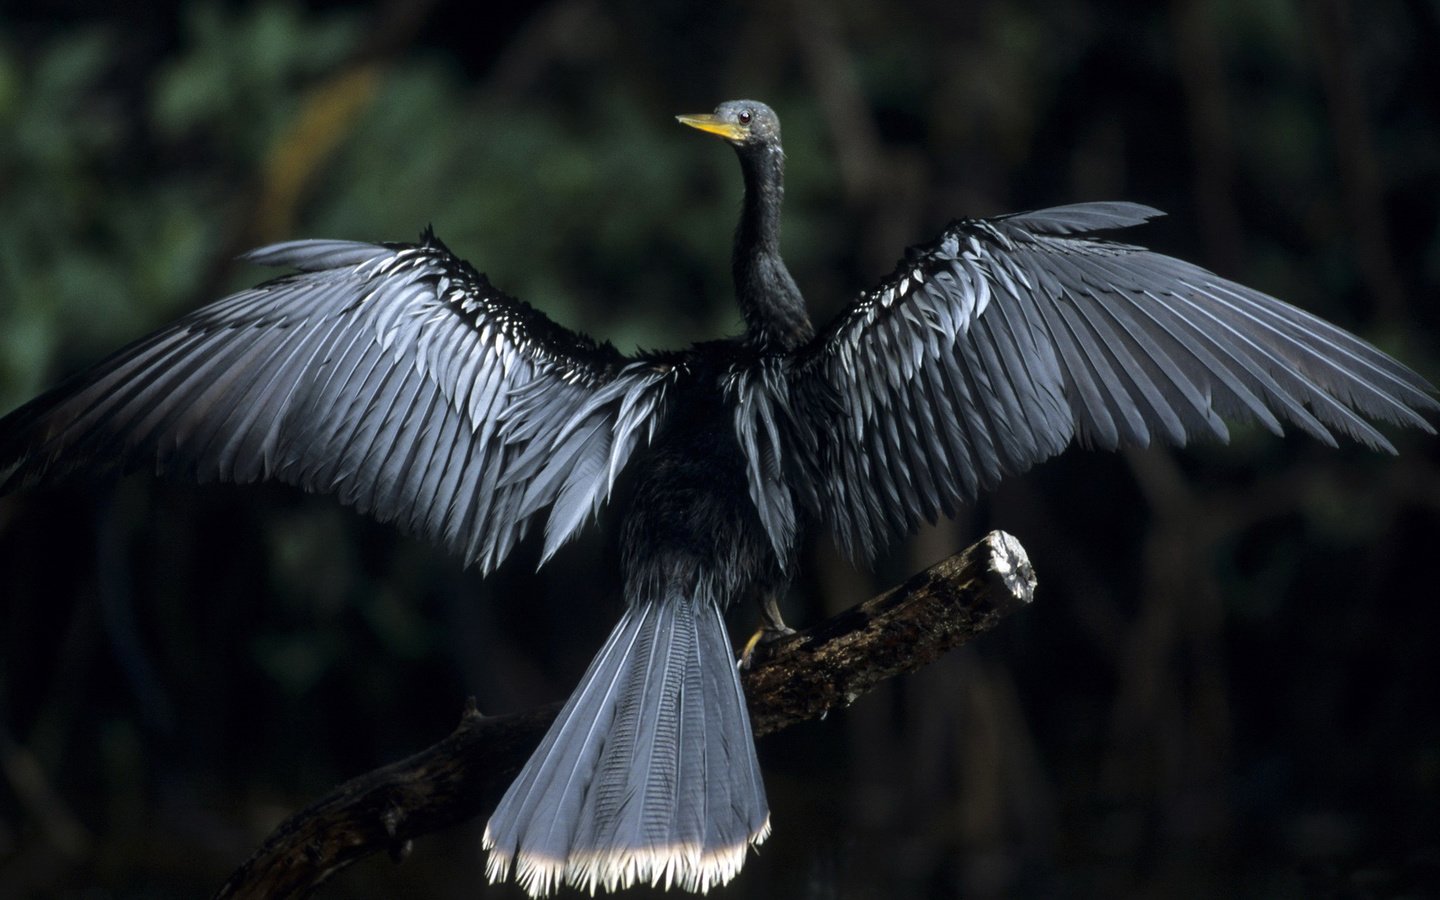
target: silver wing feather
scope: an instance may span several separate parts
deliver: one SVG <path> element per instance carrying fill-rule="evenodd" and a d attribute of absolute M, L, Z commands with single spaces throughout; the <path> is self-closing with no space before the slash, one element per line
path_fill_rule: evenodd
<path fill-rule="evenodd" d="M 1285 421 L 1333 446 L 1335 431 L 1376 449 L 1394 450 L 1369 419 L 1434 430 L 1419 413 L 1439 409 L 1431 384 L 1372 345 L 1297 308 L 1169 256 L 1084 235 L 1089 231 L 1133 226 L 1161 213 L 1134 203 L 1088 203 L 993 219 L 956 222 L 932 245 L 916 249 L 880 287 L 863 295 L 809 345 L 770 363 L 765 383 L 784 387 L 750 391 L 735 424 L 743 446 L 774 442 L 763 422 L 785 422 L 783 462 L 792 492 L 833 529 L 847 553 L 865 559 L 891 540 L 975 497 L 978 492 L 1061 451 L 1073 441 L 1105 449 L 1161 441 L 1181 446 L 1196 436 L 1229 437 L 1223 419 L 1255 419 L 1277 434 Z M 774 540 L 793 530 L 788 494 L 756 502 Z M 773 493 L 777 464 L 751 458 L 752 494 Z M 748 372 L 740 378 L 752 389 L 763 381 Z"/>
<path fill-rule="evenodd" d="M 0 420 L 0 493 L 65 473 L 152 465 L 160 472 L 194 479 L 245 482 L 271 478 L 325 494 L 440 543 L 487 572 L 500 563 L 548 505 L 546 557 L 602 505 L 632 450 L 654 434 L 674 372 L 637 362 L 555 324 L 535 309 L 502 293 L 429 234 L 419 245 L 384 245 L 338 241 L 298 241 L 264 247 L 247 256 L 259 264 L 293 267 L 301 272 L 222 299 L 121 351 Z"/>

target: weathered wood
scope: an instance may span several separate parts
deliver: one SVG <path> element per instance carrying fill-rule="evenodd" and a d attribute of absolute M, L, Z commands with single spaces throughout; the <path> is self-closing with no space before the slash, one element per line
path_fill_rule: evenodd
<path fill-rule="evenodd" d="M 1023 548 L 1014 537 L 996 530 L 976 544 L 913 577 L 901 585 L 814 626 L 763 647 L 742 677 L 757 737 L 847 705 L 884 680 L 922 667 L 947 651 L 994 627 L 1003 617 L 1031 601 L 1036 581 Z M 306 897 L 333 872 L 382 849 L 401 861 L 408 853 L 412 839 L 491 811 L 561 708 L 558 703 L 504 716 L 482 716 L 471 701 L 455 731 L 440 742 L 408 758 L 357 777 L 283 822 L 215 895 L 218 900 L 250 900 Z"/>
<path fill-rule="evenodd" d="M 884 680 L 921 668 L 948 651 L 993 628 L 1005 616 L 1032 600 L 1035 578 L 1024 549 L 1013 536 L 996 530 L 974 545 L 916 575 L 895 588 L 840 613 L 812 627 L 768 646 L 743 678 L 755 735 L 763 735 L 849 704 Z"/>

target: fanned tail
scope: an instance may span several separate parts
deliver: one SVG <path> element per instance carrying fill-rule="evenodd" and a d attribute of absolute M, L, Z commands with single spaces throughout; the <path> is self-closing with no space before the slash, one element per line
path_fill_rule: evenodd
<path fill-rule="evenodd" d="M 487 874 L 492 882 L 506 879 L 513 865 L 517 881 L 533 896 L 546 896 L 565 882 L 583 890 L 614 890 L 639 883 L 703 892 L 730 881 L 743 865 L 748 845 L 761 843 L 769 833 L 769 815 L 743 696 L 719 607 L 709 599 L 673 594 L 661 600 L 629 607 L 540 745 L 495 810 L 486 828 Z"/>

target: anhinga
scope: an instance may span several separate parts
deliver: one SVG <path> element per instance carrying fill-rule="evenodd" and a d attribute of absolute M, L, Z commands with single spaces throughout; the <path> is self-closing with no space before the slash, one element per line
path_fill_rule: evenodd
<path fill-rule="evenodd" d="M 702 890 L 729 881 L 769 829 L 769 813 L 722 610 L 743 597 L 772 598 L 789 582 L 801 526 L 825 528 L 857 559 L 1077 441 L 1109 449 L 1228 435 L 1222 417 L 1257 420 L 1276 433 L 1284 420 L 1333 445 L 1332 429 L 1373 448 L 1394 450 L 1366 418 L 1433 430 L 1419 412 L 1439 409 L 1427 381 L 1363 340 L 1278 300 L 1167 256 L 1093 237 L 1092 232 L 1134 226 L 1160 213 L 1132 203 L 1089 203 L 950 225 L 934 243 L 911 249 L 893 273 L 817 334 L 779 252 L 783 160 L 777 116 L 760 102 L 736 101 L 679 121 L 722 137 L 737 149 L 746 184 L 732 267 L 745 333 L 681 351 L 627 355 L 567 330 L 497 289 L 427 232 L 417 245 L 308 240 L 253 251 L 250 261 L 300 270 L 208 306 L 138 342 L 0 420 L 0 493 L 72 470 L 150 466 L 184 477 L 248 482 L 268 477 L 320 492 L 439 542 L 489 573 L 543 514 L 546 560 L 600 508 L 629 459 L 643 460 L 621 528 L 625 612 L 551 729 L 492 815 L 485 834 L 492 880 L 515 874 L 533 895 L 564 884 L 610 888 L 641 882 Z"/>

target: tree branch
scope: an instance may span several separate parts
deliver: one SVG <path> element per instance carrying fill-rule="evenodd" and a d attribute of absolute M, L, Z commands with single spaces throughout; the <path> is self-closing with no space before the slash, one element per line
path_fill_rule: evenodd
<path fill-rule="evenodd" d="M 1023 547 L 1012 536 L 998 531 L 887 592 L 764 648 L 742 676 L 757 737 L 847 705 L 888 678 L 923 667 L 947 651 L 994 627 L 1003 617 L 1031 601 L 1036 581 Z M 383 849 L 399 862 L 409 853 L 411 839 L 467 820 L 492 810 L 559 711 L 559 703 L 505 716 L 482 716 L 471 701 L 455 731 L 437 744 L 406 759 L 355 778 L 281 824 L 215 895 L 217 900 L 304 898 L 336 870 Z"/>

